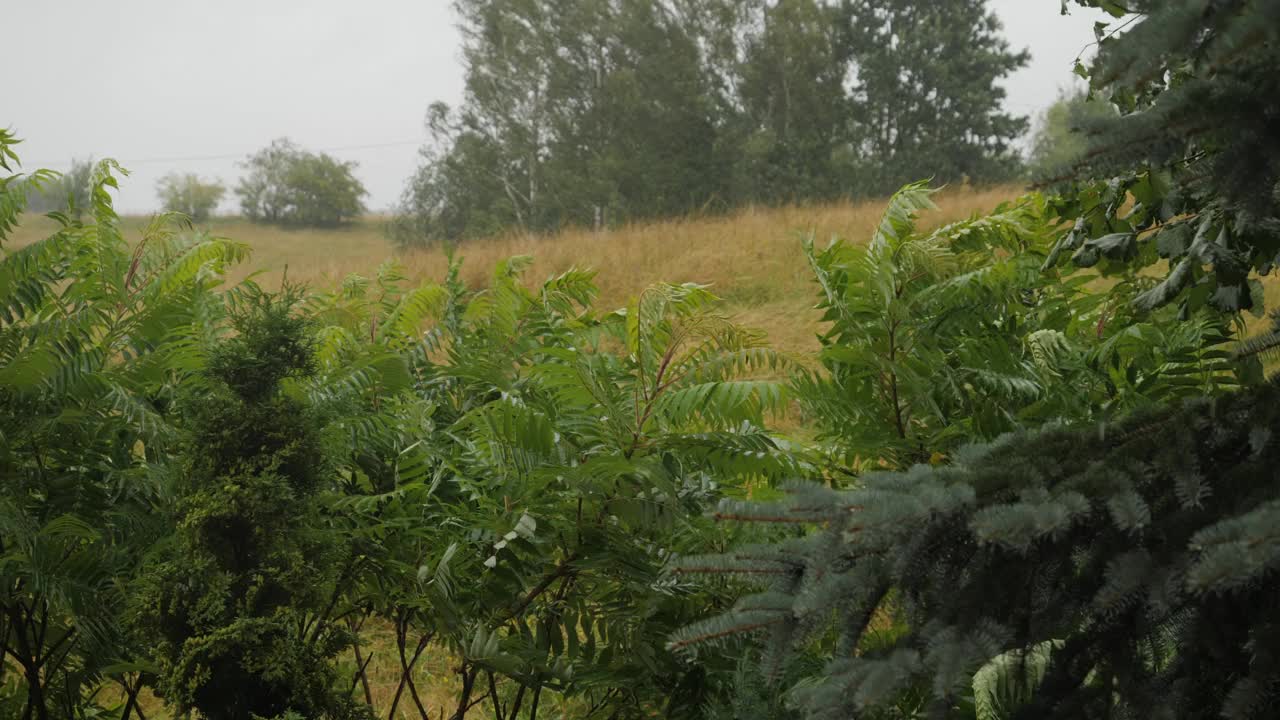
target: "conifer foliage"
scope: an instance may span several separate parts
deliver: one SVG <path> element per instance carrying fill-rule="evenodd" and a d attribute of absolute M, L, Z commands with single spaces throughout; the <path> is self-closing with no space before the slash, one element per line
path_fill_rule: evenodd
<path fill-rule="evenodd" d="M 1062 217 L 1074 223 L 1073 231 L 1064 236 L 1053 259 L 1073 253 L 1078 264 L 1139 263 L 1144 266 L 1168 260 L 1166 277 L 1137 298 L 1140 308 L 1175 302 L 1190 309 L 1207 304 L 1226 311 L 1261 307 L 1261 289 L 1250 272 L 1268 273 L 1280 259 L 1280 92 L 1280 2 L 1273 0 L 1214 2 L 1207 0 L 1077 0 L 1078 4 L 1106 9 L 1119 19 L 1112 28 L 1100 27 L 1099 53 L 1089 68 L 1079 64 L 1076 71 L 1089 78 L 1092 92 L 1116 105 L 1119 115 L 1078 116 L 1075 124 L 1088 140 L 1084 154 L 1044 173 L 1040 180 L 1061 190 L 1056 205 Z"/>
<path fill-rule="evenodd" d="M 732 612 L 681 632 L 674 644 L 680 647 L 751 629 L 768 629 L 768 653 L 775 661 L 830 629 L 830 612 L 839 612 L 832 660 L 819 680 L 794 691 L 793 698 L 815 719 L 858 716 L 914 697 L 913 707 L 934 717 L 965 717 L 976 694 L 990 697 L 978 671 L 995 658 L 1024 688 L 1021 705 L 995 717 L 1042 718 L 1121 717 L 1173 718 L 1267 718 L 1280 677 L 1277 661 L 1280 528 L 1280 442 L 1280 385 L 1274 382 L 1218 401 L 1192 401 L 1177 409 L 1148 411 L 1103 427 L 1019 433 L 964 450 L 948 468 L 920 466 L 865 476 L 850 490 L 798 484 L 776 505 L 731 503 L 721 511 L 742 517 L 820 525 L 819 531 L 780 545 L 743 551 L 733 556 L 685 561 L 690 567 L 711 562 L 721 571 L 776 578 L 764 592 L 742 598 Z M 875 638 L 886 612 L 900 623 L 889 641 Z"/>
<path fill-rule="evenodd" d="M 249 288 L 241 305 L 231 307 L 231 335 L 211 347 L 206 365 L 207 387 L 179 399 L 185 437 L 175 465 L 176 533 L 158 552 L 139 579 L 140 631 L 152 638 L 159 665 L 159 689 L 178 712 L 197 709 L 203 718 L 233 720 L 280 717 L 289 710 L 307 717 L 347 717 L 353 712 L 335 692 L 330 658 L 345 646 L 346 634 L 331 623 L 336 572 L 342 567 L 341 547 L 321 516 L 320 494 L 333 472 L 314 413 L 282 387 L 291 378 L 304 378 L 316 370 L 309 323 L 295 314 L 296 291 L 287 289 L 276 297 Z"/>

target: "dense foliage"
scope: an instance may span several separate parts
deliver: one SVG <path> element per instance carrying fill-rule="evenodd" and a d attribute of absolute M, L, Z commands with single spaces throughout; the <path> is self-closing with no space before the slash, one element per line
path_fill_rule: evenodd
<path fill-rule="evenodd" d="M 837 242 L 821 253 L 808 249 L 831 330 L 824 338 L 823 371 L 799 376 L 797 391 L 826 441 L 825 484 L 796 481 L 777 502 L 722 501 L 718 518 L 820 528 L 797 538 L 681 560 L 683 573 L 773 580 L 761 592 L 741 598 L 732 610 L 676 633 L 673 648 L 696 648 L 744 633 L 768 632 L 763 670 L 794 685 L 790 700 L 810 717 L 1105 717 L 1116 711 L 1140 717 L 1156 698 L 1168 699 L 1168 717 L 1202 717 L 1222 711 L 1249 718 L 1273 682 L 1268 663 L 1250 648 L 1273 631 L 1271 516 L 1275 419 L 1271 386 L 1233 396 L 1227 394 L 1261 375 L 1256 359 L 1229 352 L 1227 319 L 1204 312 L 1184 319 L 1172 308 L 1135 315 L 1131 300 L 1146 281 L 1131 274 L 1105 292 L 1085 289 L 1097 277 L 1038 271 L 1054 242 L 1056 223 L 1034 195 L 982 217 L 919 234 L 914 214 L 929 205 L 927 189 L 909 185 L 892 200 L 875 236 L 864 248 Z M 822 671 L 796 678 L 792 664 L 827 658 Z M 1188 403 L 1181 412 L 1162 409 L 1177 400 Z M 1239 633 L 1218 626 L 1230 614 Z"/>
<path fill-rule="evenodd" d="M 569 225 L 600 227 L 642 218 L 742 205 L 885 194 L 908 181 L 931 175 L 943 181 L 1007 179 L 1017 165 L 1009 143 L 1024 130 L 1025 120 L 1002 112 L 999 80 L 1026 62 L 1026 54 L 1011 52 L 994 15 L 981 2 L 879 3 L 826 0 L 664 0 L 555 0 L 461 0 L 455 3 L 464 37 L 465 96 L 458 108 L 434 105 L 427 119 L 434 140 L 423 150 L 423 164 L 405 189 L 400 216 L 390 227 L 393 239 L 405 245 L 451 242 L 514 228 L 539 232 Z"/>
<path fill-rule="evenodd" d="M 1069 180 L 1038 214 L 1045 243 L 1009 224 L 1009 210 L 921 238 L 903 234 L 901 220 L 920 205 L 910 194 L 898 197 L 869 248 L 812 253 L 832 328 L 823 355 L 829 375 L 801 388 L 831 421 L 824 429 L 840 450 L 824 484 L 796 482 L 777 503 L 722 502 L 721 517 L 815 528 L 798 538 L 683 561 L 688 572 L 773 579 L 762 591 L 741 598 L 733 610 L 682 630 L 672 646 L 692 649 L 746 632 L 766 633 L 766 672 L 788 681 L 792 703 L 810 717 L 1076 718 L 1081 717 L 1253 718 L 1273 715 L 1276 686 L 1276 501 L 1276 381 L 1263 382 L 1255 354 L 1276 344 L 1274 332 L 1232 348 L 1223 345 L 1240 309 L 1261 309 L 1261 285 L 1253 271 L 1268 272 L 1275 261 L 1274 54 L 1278 3 L 1126 3 L 1080 0 L 1126 19 L 1117 29 L 1100 28 L 1101 51 L 1085 74 L 1117 110 L 1075 119 L 1092 137 L 1058 181 Z M 999 251 L 959 284 L 937 270 L 985 235 L 988 245 L 1008 232 L 1023 240 L 1020 251 Z M 787 664 L 817 654 L 826 668 L 797 682 Z M 859 475 L 856 452 L 887 469 Z M 1067 273 L 1066 252 L 1078 267 L 1097 268 L 1101 277 Z M 1163 280 L 1146 270 L 1162 257 L 1171 263 Z M 1047 274 L 1017 272 L 1022 253 Z M 1067 383 L 1056 393 L 1052 375 Z"/>
<path fill-rule="evenodd" d="M 841 718 L 1268 717 L 1277 695 L 1280 380 L 1263 381 L 1259 355 L 1280 345 L 1280 325 L 1240 344 L 1241 309 L 1262 310 L 1259 273 L 1276 261 L 1275 38 L 1280 2 L 1081 2 L 1127 17 L 1084 73 L 1117 111 L 1071 115 L 1090 142 L 1052 178 L 1057 196 L 1027 195 L 974 218 L 927 231 L 928 184 L 903 186 L 867 242 L 802 243 L 826 326 L 815 363 L 789 361 L 728 317 L 705 286 L 655 284 L 619 310 L 598 309 L 592 272 L 574 268 L 531 284 L 525 256 L 499 263 L 485 288 L 465 287 L 455 258 L 441 283 L 410 283 L 395 261 L 326 290 L 226 282 L 225 270 L 248 250 L 161 214 L 136 238 L 125 238 L 111 202 L 120 167 L 100 161 L 83 182 L 45 171 L 18 175 L 14 135 L 0 130 L 0 716 L 33 720 L 174 715 L 241 720 L 495 717 Z M 1002 173 L 1019 120 L 999 112 L 995 80 L 1019 65 L 981 3 L 463 1 L 469 72 L 465 105 L 432 110 L 442 140 L 411 193 L 420 210 L 398 227 L 411 238 L 461 238 L 514 224 L 533 229 L 681 211 L 714 197 L 743 201 L 825 196 L 842 173 L 876 158 L 875 186 L 931 167 L 946 175 Z M 253 217 L 281 223 L 339 223 L 362 209 L 351 166 L 280 141 L 256 155 L 238 192 Z M 16 249 L 6 241 L 38 189 L 84 186 L 81 218 L 56 211 L 51 235 Z M 779 412 L 806 422 L 797 442 L 767 429 Z"/>
<path fill-rule="evenodd" d="M 333 227 L 355 218 L 364 212 L 363 198 L 368 194 L 362 183 L 354 175 L 356 163 L 338 160 L 324 153 L 317 154 L 304 150 L 287 139 L 278 139 L 248 158 L 243 165 L 246 171 L 234 191 L 240 198 L 242 214 L 248 219 L 261 222 L 313 227 Z"/>
<path fill-rule="evenodd" d="M 830 636 L 829 613 L 836 608 L 843 619 L 831 644 L 832 659 L 819 680 L 795 691 L 794 698 L 812 718 L 850 717 L 888 707 L 922 716 L 1052 718 L 1111 717 L 1200 718 L 1270 717 L 1276 677 L 1277 520 L 1277 387 L 1272 384 L 1218 401 L 1198 400 L 1179 409 L 1144 412 L 1104 428 L 1056 429 L 1006 436 L 989 446 L 967 447 L 950 466 L 869 474 L 848 490 L 796 484 L 778 505 L 735 504 L 721 510 L 741 517 L 822 525 L 822 530 L 780 545 L 741 551 L 732 556 L 689 560 L 688 564 L 777 579 L 766 591 L 743 598 L 729 615 L 685 631 L 678 643 L 695 642 L 738 630 L 768 628 L 770 656 L 778 658 L 813 635 Z M 895 627 L 884 629 L 884 612 L 891 614 Z"/>
<path fill-rule="evenodd" d="M 346 504 L 355 544 L 364 555 L 351 602 L 356 628 L 381 618 L 393 623 L 401 674 L 394 702 L 426 712 L 413 672 L 432 642 L 456 653 L 457 705 L 448 709 L 457 719 L 481 702 L 498 718 L 532 712 L 552 694 L 583 709 L 619 717 L 640 717 L 656 710 L 674 717 L 692 716 L 729 687 L 715 672 L 682 666 L 663 650 L 664 636 L 725 596 L 664 574 L 673 558 L 721 535 L 700 515 L 721 493 L 795 470 L 795 463 L 762 427 L 764 414 L 782 402 L 777 383 L 740 378 L 746 372 L 777 367 L 780 360 L 752 335 L 713 313 L 713 296 L 699 286 L 655 286 L 624 311 L 599 315 L 591 311 L 591 274 L 574 270 L 551 279 L 532 293 L 518 282 L 525 258 L 499 265 L 488 289 L 472 297 L 454 282 L 404 291 L 393 267 L 385 267 L 376 285 L 351 277 L 341 291 L 318 302 L 317 317 L 334 319 L 321 354 L 336 376 L 315 389 L 327 402 L 364 406 L 351 422 L 353 461 Z M 372 376 L 358 356 L 362 336 L 387 349 L 408 353 L 412 391 L 382 407 L 366 386 Z M 436 329 L 424 338 L 414 333 L 423 318 L 436 318 Z"/>
<path fill-rule="evenodd" d="M 715 298 L 700 285 L 654 286 L 623 311 L 596 313 L 590 272 L 571 270 L 530 291 L 521 281 L 523 257 L 501 264 L 487 290 L 468 290 L 451 275 L 443 285 L 408 286 L 394 263 L 382 267 L 375 282 L 353 275 L 334 293 L 266 293 L 251 283 L 221 287 L 223 267 L 245 255 L 244 246 L 176 229 L 166 216 L 130 247 L 109 204 L 113 164 L 103 163 L 95 175 L 93 219 L 0 257 L 4 291 L 0 392 L 4 392 L 2 534 L 4 676 L 0 677 L 5 714 L 69 719 L 89 710 L 141 717 L 144 696 L 156 694 L 173 710 L 211 718 L 356 717 L 364 712 L 438 714 L 420 687 L 424 655 L 456 662 L 455 719 L 474 711 L 535 717 L 540 703 L 622 717 L 698 715 L 706 705 L 728 702 L 738 662 L 729 656 L 709 668 L 687 667 L 664 650 L 665 637 L 709 607 L 727 607 L 728 587 L 675 580 L 667 572 L 674 557 L 732 536 L 702 516 L 716 499 L 800 470 L 784 443 L 763 430 L 765 416 L 785 403 L 782 384 L 754 377 L 786 365 L 759 337 L 718 315 Z M 398 686 L 390 700 L 371 693 L 371 639 L 389 628 L 395 640 Z M 25 199 L 24 177 L 6 178 L 2 228 L 12 227 Z"/>
<path fill-rule="evenodd" d="M 192 359 L 171 334 L 198 331 L 202 301 L 222 265 L 245 257 L 244 246 L 198 235 L 177 236 L 170 218 L 160 216 L 132 248 L 123 239 L 106 189 L 115 185 L 114 164 L 103 161 L 94 170 L 89 224 L 58 215 L 59 229 L 45 240 L 14 250 L 1 245 L 23 207 L 28 181 L 48 182 L 49 172 L 0 177 L 0 426 L 0 641 L 7 659 L 0 664 L 0 715 L 25 718 L 78 717 L 92 691 L 104 684 L 119 684 L 131 704 L 147 667 L 120 622 L 129 600 L 127 579 L 137 576 L 147 545 L 169 533 L 155 512 L 167 490 L 146 468 L 164 461 L 177 439 L 161 409 L 173 399 Z M 6 133 L 0 139 L 0 164 L 12 168 L 14 139 Z"/>
<path fill-rule="evenodd" d="M 302 401 L 283 392 L 286 381 L 307 379 L 315 370 L 313 343 L 307 321 L 294 313 L 297 298 L 289 288 L 276 297 L 249 291 L 240 303 L 230 307 L 230 335 L 210 344 L 203 377 L 174 402 L 183 439 L 171 458 L 174 532 L 150 554 L 134 597 L 139 635 L 150 639 L 149 654 L 158 665 L 156 690 L 180 713 L 192 708 L 211 720 L 247 720 L 276 717 L 290 710 L 310 718 L 357 717 L 354 703 L 342 697 L 331 658 L 352 642 L 344 626 L 332 622 L 344 556 L 341 534 L 326 525 L 322 493 L 334 480 L 319 421 Z"/>
<path fill-rule="evenodd" d="M 1256 361 L 1231 362 L 1225 345 L 1232 332 L 1228 319 L 1204 312 L 1183 322 L 1171 311 L 1138 315 L 1128 307 L 1141 278 L 1121 278 L 1106 293 L 1096 288 L 1097 276 L 1040 270 L 1058 235 L 1043 198 L 1032 194 L 990 213 L 924 233 L 916 230 L 917 213 L 932 207 L 929 189 L 918 183 L 904 188 L 892 198 L 874 236 L 863 245 L 838 240 L 823 251 L 806 242 L 806 251 L 820 290 L 819 305 L 831 326 L 823 336 L 822 372 L 799 375 L 800 400 L 816 426 L 846 467 L 859 468 L 886 461 L 896 468 L 927 461 L 971 441 L 1053 421 L 1104 420 L 1144 404 L 1217 393 L 1259 373 Z"/>

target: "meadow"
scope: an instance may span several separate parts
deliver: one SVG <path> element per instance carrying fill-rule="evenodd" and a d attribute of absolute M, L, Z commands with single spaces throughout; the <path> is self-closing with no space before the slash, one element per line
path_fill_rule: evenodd
<path fill-rule="evenodd" d="M 600 293 L 598 308 L 621 307 L 644 288 L 658 282 L 707 284 L 725 303 L 725 309 L 742 324 L 765 332 L 772 347 L 804 357 L 816 350 L 820 314 L 814 307 L 816 297 L 811 272 L 801 252 L 801 239 L 811 233 L 819 247 L 836 236 L 860 243 L 870 237 L 884 209 L 885 199 L 851 202 L 747 208 L 725 215 L 679 218 L 629 225 L 600 232 L 578 228 L 548 235 L 515 233 L 464 243 L 457 252 L 463 258 L 462 279 L 473 289 L 487 285 L 494 264 L 514 255 L 530 255 L 535 259 L 526 279 L 534 283 L 574 267 L 594 269 Z M 437 281 L 443 278 L 449 262 L 443 249 L 398 252 L 383 235 L 383 219 L 374 215 L 337 229 L 289 228 L 254 223 L 235 217 L 218 217 L 203 227 L 213 234 L 249 244 L 253 258 L 230 271 L 233 282 L 257 271 L 262 285 L 275 288 L 283 277 L 319 288 L 331 288 L 352 272 L 370 277 L 385 259 L 397 257 L 413 281 Z M 933 197 L 939 208 L 922 216 L 922 228 L 934 227 L 989 211 L 1023 192 L 1015 185 L 982 188 L 948 188 Z M 51 219 L 27 216 L 13 235 L 13 248 L 47 236 L 56 226 Z M 122 218 L 127 238 L 136 240 L 151 218 L 142 215 Z"/>

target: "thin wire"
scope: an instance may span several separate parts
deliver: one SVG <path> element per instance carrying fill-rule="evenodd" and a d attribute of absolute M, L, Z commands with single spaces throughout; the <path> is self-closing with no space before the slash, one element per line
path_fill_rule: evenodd
<path fill-rule="evenodd" d="M 198 156 L 148 158 L 140 159 L 131 159 L 121 163 L 127 167 L 146 164 L 195 162 L 216 160 L 243 159 L 252 153 L 246 152 L 229 154 Z M 370 144 L 319 148 L 317 152 L 341 152 L 422 144 L 423 140 L 405 140 L 392 142 Z M 55 162 L 42 162 L 24 161 L 24 165 L 29 166 L 48 167 L 68 164 L 67 160 Z"/>

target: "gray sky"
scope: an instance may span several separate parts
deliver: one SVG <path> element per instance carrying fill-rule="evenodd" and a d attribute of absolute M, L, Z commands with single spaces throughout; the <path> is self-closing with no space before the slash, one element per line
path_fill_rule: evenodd
<path fill-rule="evenodd" d="M 359 162 L 358 174 L 370 191 L 369 207 L 382 210 L 394 202 L 417 161 L 417 147 L 425 140 L 422 119 L 431 101 L 456 102 L 462 89 L 457 30 L 446 0 L 117 0 L 23 0 L 6 10 L 0 40 L 9 67 L 0 94 L 0 126 L 12 127 L 25 141 L 19 148 L 26 168 L 65 169 L 71 157 L 114 157 L 133 172 L 123 183 L 117 206 L 127 212 L 155 210 L 155 181 L 168 171 L 188 171 L 234 183 L 238 160 L 277 137 L 287 136 L 305 147 Z M 1069 18 L 1059 16 L 1059 0 L 991 0 L 1015 46 L 1030 48 L 1033 62 L 1007 82 L 1010 109 L 1032 115 L 1053 101 L 1059 87 L 1069 84 L 1072 59 L 1092 40 L 1092 16 L 1077 8 Z M 235 199 L 229 196 L 220 209 L 232 209 Z"/>

